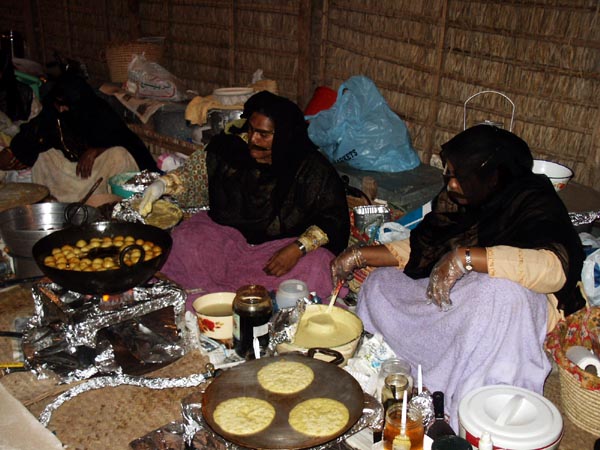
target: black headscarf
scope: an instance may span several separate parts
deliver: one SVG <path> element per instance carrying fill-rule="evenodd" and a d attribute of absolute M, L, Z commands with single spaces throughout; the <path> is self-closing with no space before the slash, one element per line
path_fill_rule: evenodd
<path fill-rule="evenodd" d="M 349 220 L 344 185 L 336 171 L 308 137 L 307 126 L 301 109 L 292 101 L 263 90 L 253 96 L 245 103 L 242 117 L 248 119 L 255 113 L 263 114 L 273 121 L 272 164 L 262 164 L 251 158 L 247 143 L 237 136 L 247 131 L 248 121 L 239 129 L 231 129 L 232 135 L 222 134 L 215 137 L 206 148 L 209 185 L 210 216 L 217 223 L 234 227 L 243 233 L 248 242 L 255 244 L 285 237 L 300 236 L 310 225 L 316 225 L 328 235 L 329 243 L 325 246 L 336 254 L 346 248 L 349 232 Z"/>
<path fill-rule="evenodd" d="M 267 91 L 261 91 L 248 99 L 244 106 L 244 110 L 241 117 L 247 119 L 243 131 L 247 131 L 248 121 L 255 111 L 266 116 L 273 121 L 276 131 L 273 137 L 272 148 L 272 162 L 271 169 L 277 181 L 274 193 L 274 201 L 279 206 L 288 192 L 299 166 L 309 153 L 317 150 L 317 146 L 310 140 L 307 130 L 308 126 L 300 109 L 295 103 L 290 100 Z"/>
<path fill-rule="evenodd" d="M 559 308 L 569 314 L 581 308 L 585 302 L 576 284 L 579 280 L 585 256 L 578 236 L 571 222 L 566 208 L 546 176 L 533 174 L 532 169 L 533 159 L 528 146 L 523 140 L 508 131 L 490 125 L 478 125 L 464 131 L 443 145 L 441 155 L 443 161 L 452 163 L 456 175 L 466 196 L 482 190 L 488 194 L 479 205 L 459 206 L 449 198 L 446 186 L 433 201 L 432 210 L 410 235 L 411 255 L 404 272 L 413 278 L 428 277 L 434 265 L 445 253 L 459 246 L 476 246 L 487 247 L 501 245 L 532 249 L 547 249 L 553 251 L 561 261 L 567 280 L 562 289 L 556 293 Z"/>
<path fill-rule="evenodd" d="M 68 73 L 59 76 L 43 100 L 43 109 L 39 115 L 21 127 L 21 132 L 11 141 L 11 147 L 16 157 L 24 164 L 32 166 L 37 159 L 38 154 L 52 148 L 62 149 L 66 157 L 74 161 L 89 147 L 107 148 L 118 146 L 126 148 L 135 160 L 140 170 L 158 171 L 158 167 L 150 152 L 141 139 L 129 129 L 124 121 L 106 101 L 98 96 L 90 85 L 80 76 Z M 55 108 L 57 104 L 68 106 L 68 111 L 61 113 Z M 60 118 L 60 130 L 57 125 L 57 118 Z M 65 145 L 69 150 L 65 150 Z"/>

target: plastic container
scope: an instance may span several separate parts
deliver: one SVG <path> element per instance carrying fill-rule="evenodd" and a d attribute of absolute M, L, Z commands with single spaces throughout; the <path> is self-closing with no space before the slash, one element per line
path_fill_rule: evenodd
<path fill-rule="evenodd" d="M 108 179 L 108 183 L 113 194 L 121 196 L 123 198 L 128 198 L 134 195 L 137 192 L 130 191 L 124 188 L 123 189 L 123 185 L 134 176 L 139 172 L 126 172 L 114 176 Z"/>
<path fill-rule="evenodd" d="M 461 400 L 458 411 L 459 421 L 459 436 L 465 438 L 473 447 L 478 447 L 480 439 L 485 431 L 489 432 L 493 440 L 494 448 L 528 450 L 549 450 L 558 449 L 563 433 L 563 420 L 559 411 L 550 401 L 535 392 L 522 388 L 506 385 L 494 385 L 484 387 L 471 391 Z"/>
<path fill-rule="evenodd" d="M 294 307 L 298 299 L 308 297 L 309 293 L 306 283 L 300 280 L 294 279 L 283 281 L 278 287 L 276 295 L 276 301 L 279 308 L 283 308 Z"/>

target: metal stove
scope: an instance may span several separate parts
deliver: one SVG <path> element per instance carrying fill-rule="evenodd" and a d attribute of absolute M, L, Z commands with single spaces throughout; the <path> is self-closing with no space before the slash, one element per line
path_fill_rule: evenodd
<path fill-rule="evenodd" d="M 121 373 L 143 373 L 174 361 L 185 353 L 183 334 L 185 330 L 185 292 L 179 285 L 167 279 L 155 280 L 123 293 L 110 295 L 88 295 L 70 291 L 47 279 L 43 279 L 32 286 L 35 313 L 24 332 L 23 347 L 27 365 L 34 370 L 52 370 L 68 381 L 88 378 L 96 374 Z"/>

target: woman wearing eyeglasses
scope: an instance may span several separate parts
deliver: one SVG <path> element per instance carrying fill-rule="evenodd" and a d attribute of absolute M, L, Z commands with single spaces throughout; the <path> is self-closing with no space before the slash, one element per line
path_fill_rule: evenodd
<path fill-rule="evenodd" d="M 309 288 L 324 297 L 332 291 L 329 262 L 347 246 L 349 235 L 349 216 L 344 185 L 334 168 L 309 139 L 305 120 L 300 108 L 288 99 L 263 91 L 252 96 L 245 104 L 241 122 L 211 140 L 205 152 L 195 152 L 184 166 L 164 176 L 148 188 L 140 205 L 141 215 L 150 213 L 154 201 L 164 194 L 171 194 L 184 206 L 209 206 L 209 211 L 197 214 L 173 231 L 174 245 L 163 271 L 187 287 L 200 287 L 209 292 L 216 290 L 234 290 L 243 284 L 256 283 L 273 290 L 285 279 L 298 278 L 306 282 Z M 206 178 L 208 182 L 208 205 L 206 200 Z"/>
<path fill-rule="evenodd" d="M 372 271 L 360 289 L 358 302 L 358 313 L 368 331 L 381 333 L 399 356 L 423 367 L 426 384 L 431 391 L 440 390 L 446 392 L 446 405 L 456 426 L 456 411 L 462 395 L 477 387 L 492 384 L 511 384 L 542 392 L 544 381 L 550 370 L 550 364 L 542 349 L 546 332 L 553 328 L 559 319 L 582 308 L 586 304 L 578 287 L 584 256 L 580 240 L 571 223 L 566 209 L 547 177 L 531 173 L 533 159 L 527 143 L 512 133 L 491 125 L 477 125 L 462 132 L 443 145 L 440 155 L 444 165 L 444 188 L 432 201 L 432 210 L 412 232 L 409 239 L 379 246 L 347 249 L 332 262 L 333 281 L 347 278 L 358 267 L 388 267 Z"/>

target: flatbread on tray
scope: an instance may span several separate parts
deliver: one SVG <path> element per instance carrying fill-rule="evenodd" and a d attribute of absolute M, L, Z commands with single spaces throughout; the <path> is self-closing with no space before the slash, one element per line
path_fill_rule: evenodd
<path fill-rule="evenodd" d="M 275 416 L 275 409 L 271 404 L 264 400 L 251 397 L 236 397 L 219 403 L 214 412 L 214 419 L 217 425 L 222 428 L 225 432 L 236 435 L 243 436 L 257 433 L 267 428 L 271 423 Z"/>
<path fill-rule="evenodd" d="M 257 376 L 258 381 L 261 386 L 268 391 L 280 394 L 293 394 L 301 391 L 310 385 L 314 379 L 314 373 L 312 369 L 303 363 L 285 360 L 272 363 L 265 366 L 258 371 Z"/>
<path fill-rule="evenodd" d="M 295 430 L 306 435 L 317 437 L 321 437 L 334 435 L 340 432 L 347 424 L 350 416 L 348 409 L 342 402 L 328 398 L 314 398 L 302 402 L 295 406 L 289 413 L 289 424 Z"/>

